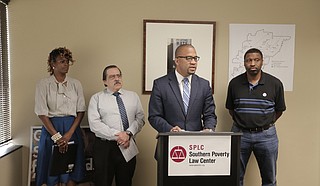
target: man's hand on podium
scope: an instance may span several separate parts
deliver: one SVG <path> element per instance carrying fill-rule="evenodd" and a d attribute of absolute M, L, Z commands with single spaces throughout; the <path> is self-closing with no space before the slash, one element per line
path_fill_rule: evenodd
<path fill-rule="evenodd" d="M 214 130 L 212 129 L 204 129 L 200 132 L 214 132 Z"/>
<path fill-rule="evenodd" d="M 176 126 L 174 127 L 169 131 L 172 132 L 179 132 L 183 131 L 180 127 Z"/>

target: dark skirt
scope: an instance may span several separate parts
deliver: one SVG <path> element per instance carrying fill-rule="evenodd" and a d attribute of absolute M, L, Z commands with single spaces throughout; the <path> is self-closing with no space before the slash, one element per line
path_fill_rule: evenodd
<path fill-rule="evenodd" d="M 70 179 L 76 182 L 80 182 L 84 178 L 85 174 L 85 165 L 84 146 L 81 129 L 79 125 L 69 141 L 73 141 L 78 145 L 77 151 L 77 155 L 74 170 L 72 173 L 59 175 L 60 176 L 49 176 L 50 161 L 52 152 L 52 145 L 54 145 L 50 135 L 44 126 L 42 128 L 41 135 L 38 147 L 38 152 L 36 170 L 36 186 L 41 186 L 42 184 L 46 184 L 49 186 L 54 185 L 58 183 L 67 183 Z M 50 119 L 55 129 L 62 135 L 66 133 L 71 127 L 75 118 L 76 117 L 70 116 L 64 117 L 54 117 Z"/>

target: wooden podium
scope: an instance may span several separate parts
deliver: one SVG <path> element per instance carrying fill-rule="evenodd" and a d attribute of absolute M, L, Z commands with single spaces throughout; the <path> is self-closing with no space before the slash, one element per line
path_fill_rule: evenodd
<path fill-rule="evenodd" d="M 239 186 L 240 152 L 240 143 L 241 133 L 223 132 L 170 132 L 168 133 L 159 133 L 157 137 L 158 140 L 156 154 L 155 154 L 157 161 L 157 185 L 160 186 L 210 186 L 214 185 L 233 186 Z"/>

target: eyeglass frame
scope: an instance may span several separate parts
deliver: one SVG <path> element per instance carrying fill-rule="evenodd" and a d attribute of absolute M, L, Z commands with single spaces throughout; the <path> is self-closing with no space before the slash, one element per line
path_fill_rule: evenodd
<path fill-rule="evenodd" d="M 193 59 L 196 63 L 197 62 L 201 59 L 200 58 L 199 56 L 178 56 L 175 58 L 183 58 L 187 60 L 188 62 L 192 62 Z"/>

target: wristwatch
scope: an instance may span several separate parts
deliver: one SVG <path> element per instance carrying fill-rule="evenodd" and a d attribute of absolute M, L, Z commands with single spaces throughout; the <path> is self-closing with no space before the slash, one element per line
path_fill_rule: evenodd
<path fill-rule="evenodd" d="M 130 131 L 126 131 L 126 134 L 129 136 L 129 140 L 133 135 L 131 131 Z"/>

